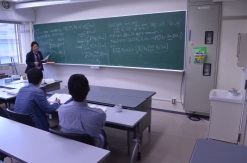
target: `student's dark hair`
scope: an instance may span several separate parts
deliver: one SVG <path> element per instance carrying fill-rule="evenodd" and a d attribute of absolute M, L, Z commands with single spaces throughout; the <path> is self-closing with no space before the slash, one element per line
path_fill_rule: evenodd
<path fill-rule="evenodd" d="M 30 84 L 31 83 L 35 85 L 38 85 L 39 83 L 43 78 L 43 74 L 41 70 L 40 69 L 32 68 L 34 69 L 30 69 L 27 73 L 27 77 Z"/>
<path fill-rule="evenodd" d="M 32 49 L 35 44 L 39 47 L 39 44 L 35 41 L 34 40 L 31 44 L 31 51 Z"/>
<path fill-rule="evenodd" d="M 85 100 L 89 91 L 89 83 L 86 77 L 82 74 L 75 74 L 71 76 L 70 77 L 68 81 L 68 87 L 69 93 L 72 97 L 74 101 L 79 102 L 81 102 Z"/>

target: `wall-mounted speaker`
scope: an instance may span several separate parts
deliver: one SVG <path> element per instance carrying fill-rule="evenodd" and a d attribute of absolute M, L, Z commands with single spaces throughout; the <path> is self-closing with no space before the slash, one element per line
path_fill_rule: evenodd
<path fill-rule="evenodd" d="M 5 9 L 9 9 L 10 7 L 10 2 L 6 1 L 2 1 L 2 7 Z"/>

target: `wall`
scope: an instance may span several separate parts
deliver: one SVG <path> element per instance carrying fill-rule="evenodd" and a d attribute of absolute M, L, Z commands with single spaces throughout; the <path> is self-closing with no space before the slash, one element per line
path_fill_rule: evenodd
<path fill-rule="evenodd" d="M 10 3 L 11 5 L 10 9 L 4 9 L 1 4 L 0 7 L 0 22 L 1 20 L 6 21 L 14 21 L 21 22 L 34 21 L 35 19 L 35 14 L 34 9 L 31 8 L 27 9 L 15 9 L 14 7 L 14 3 Z"/>
<path fill-rule="evenodd" d="M 176 98 L 179 102 L 182 73 L 161 71 L 129 69 L 113 68 L 101 68 L 97 70 L 90 69 L 89 67 L 77 66 L 65 66 L 45 65 L 45 77 L 51 77 L 63 80 L 63 86 L 67 83 L 68 78 L 71 74 L 78 73 L 83 73 L 88 77 L 90 84 L 95 85 L 124 88 L 153 91 L 157 92 L 153 99 L 153 107 L 156 108 L 170 110 L 183 111 L 181 103 L 174 105 L 171 104 L 171 98 Z M 150 13 L 171 11 L 178 10 L 186 10 L 186 0 L 155 0 L 151 1 L 147 0 L 138 0 L 134 1 L 128 0 L 124 1 L 120 0 L 104 0 L 101 2 L 79 3 L 77 4 L 61 5 L 37 8 L 36 24 L 46 23 L 78 20 L 118 16 Z"/>
<path fill-rule="evenodd" d="M 129 0 L 121 1 L 123 0 L 103 0 L 99 1 L 87 3 L 83 3 L 71 4 L 51 6 L 45 7 L 41 7 L 37 9 L 36 23 L 48 23 L 55 22 L 68 21 L 88 19 L 121 16 L 127 15 L 142 14 L 160 12 L 172 11 L 177 10 L 186 10 L 186 0 L 155 0 L 151 1 L 147 0 L 137 0 L 133 1 Z"/>
<path fill-rule="evenodd" d="M 220 45 L 219 58 L 218 72 L 217 87 L 219 89 L 226 89 L 228 90 L 233 88 L 240 89 L 242 76 L 242 68 L 237 67 L 237 59 L 236 55 L 237 49 L 237 43 L 238 33 L 246 33 L 247 31 L 247 1 L 239 1 L 237 2 L 225 2 L 223 3 L 222 14 L 222 21 Z"/>
<path fill-rule="evenodd" d="M 7 64 L 3 65 L 1 65 L 0 68 L 0 72 L 4 72 L 6 74 L 10 76 L 13 74 L 17 74 L 16 73 L 14 66 L 10 66 Z M 16 64 L 16 68 L 19 75 L 25 75 L 25 71 L 26 65 L 24 64 Z"/>
<path fill-rule="evenodd" d="M 221 36 L 220 51 L 219 58 L 217 88 L 220 89 L 231 89 L 233 88 L 240 89 L 241 85 L 242 75 L 242 68 L 237 67 L 237 59 L 236 55 L 237 49 L 237 39 L 238 33 L 247 33 L 247 1 L 240 1 L 236 2 L 225 2 L 223 3 Z M 242 133 L 240 144 L 247 146 L 247 140 L 246 119 L 246 109 L 243 118 L 243 123 L 241 127 L 241 135 Z"/>

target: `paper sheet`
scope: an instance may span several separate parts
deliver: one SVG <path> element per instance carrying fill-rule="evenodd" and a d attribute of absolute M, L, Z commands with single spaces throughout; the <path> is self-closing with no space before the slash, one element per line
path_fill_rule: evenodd
<path fill-rule="evenodd" d="M 53 102 L 57 99 L 55 98 L 60 99 L 60 103 L 63 104 L 67 101 L 71 99 L 72 98 L 71 95 L 67 94 L 60 94 L 57 93 L 53 94 L 50 98 L 46 99 L 50 102 Z"/>
<path fill-rule="evenodd" d="M 4 91 L 7 93 L 13 95 L 17 95 L 20 89 L 9 89 Z"/>
<path fill-rule="evenodd" d="M 100 105 L 92 104 L 88 104 L 89 107 L 93 108 L 97 108 L 103 110 L 105 112 L 106 112 L 108 108 L 109 107 Z"/>
<path fill-rule="evenodd" d="M 48 60 L 48 59 L 50 55 L 50 54 L 47 56 L 42 60 L 40 61 L 44 61 Z"/>
<path fill-rule="evenodd" d="M 54 83 L 56 81 L 53 79 L 43 79 L 42 83 L 49 84 Z"/>

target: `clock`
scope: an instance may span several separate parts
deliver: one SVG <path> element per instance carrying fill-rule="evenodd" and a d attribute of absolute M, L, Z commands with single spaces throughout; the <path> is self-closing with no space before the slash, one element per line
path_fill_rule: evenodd
<path fill-rule="evenodd" d="M 2 7 L 5 9 L 9 9 L 10 7 L 10 3 L 7 1 L 2 1 Z"/>

